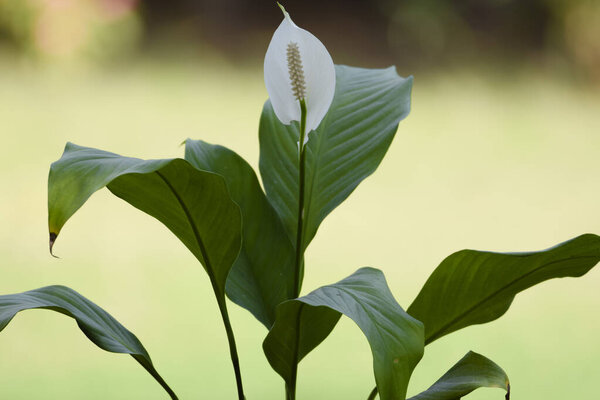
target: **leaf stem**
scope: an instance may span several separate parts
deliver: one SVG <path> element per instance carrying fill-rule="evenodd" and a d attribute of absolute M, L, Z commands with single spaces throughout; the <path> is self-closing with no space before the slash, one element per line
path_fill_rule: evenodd
<path fill-rule="evenodd" d="M 233 329 L 232 329 L 226 305 L 225 295 L 217 283 L 212 265 L 209 259 L 208 254 L 201 236 L 194 222 L 194 220 L 187 206 L 179 194 L 170 182 L 160 171 L 156 171 L 157 174 L 163 181 L 171 191 L 179 203 L 189 223 L 201 252 L 204 260 L 205 267 L 210 279 L 224 324 L 228 340 L 232 362 L 235 374 L 236 381 L 239 400 L 245 400 L 242 383 L 241 373 Z"/>
<path fill-rule="evenodd" d="M 232 327 L 230 321 L 224 298 L 223 301 L 218 301 L 222 317 L 226 332 L 230 350 L 230 354 L 235 374 L 238 396 L 239 400 L 245 400 L 245 395 L 244 397 L 240 366 L 235 339 Z"/>
<path fill-rule="evenodd" d="M 177 396 L 164 380 L 158 373 L 154 368 L 152 364 L 147 362 L 144 357 L 140 357 L 139 355 L 135 355 L 131 354 L 134 359 L 148 372 L 151 374 L 169 395 L 172 400 L 179 400 Z"/>
<path fill-rule="evenodd" d="M 305 157 L 306 153 L 304 144 L 306 133 L 306 117 L 307 113 L 305 99 L 300 99 L 301 114 L 299 143 L 299 183 L 298 210 L 296 244 L 296 249 L 294 283 L 294 294 L 293 298 L 298 298 L 301 290 L 301 278 L 303 274 L 304 252 L 303 244 L 304 216 L 305 169 Z M 294 359 L 292 365 L 292 372 L 290 382 L 286 383 L 286 400 L 295 400 L 298 362 L 298 356 L 300 333 L 301 308 L 297 314 L 296 325 L 296 336 L 294 346 Z"/>
<path fill-rule="evenodd" d="M 371 392 L 368 397 L 367 400 L 375 400 L 376 397 L 378 393 L 378 389 L 376 386 Z"/>

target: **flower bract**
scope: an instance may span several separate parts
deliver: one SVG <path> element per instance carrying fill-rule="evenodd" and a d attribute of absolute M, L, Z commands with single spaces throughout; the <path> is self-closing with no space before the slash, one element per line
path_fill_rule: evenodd
<path fill-rule="evenodd" d="M 300 100 L 304 100 L 306 107 L 306 141 L 310 131 L 316 129 L 326 114 L 333 99 L 335 88 L 335 68 L 331 57 L 324 45 L 312 34 L 296 25 L 282 6 L 280 6 L 284 14 L 283 20 L 273 35 L 265 56 L 264 65 L 264 75 L 265 83 L 275 114 L 283 124 L 288 125 L 293 121 L 300 121 L 301 117 Z"/>

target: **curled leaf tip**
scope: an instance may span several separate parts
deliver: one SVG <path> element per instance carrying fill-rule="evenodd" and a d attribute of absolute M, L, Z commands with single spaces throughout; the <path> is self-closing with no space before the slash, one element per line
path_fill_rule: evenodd
<path fill-rule="evenodd" d="M 276 2 L 279 7 L 282 11 L 284 15 L 284 16 L 288 16 L 289 15 L 282 4 L 278 2 Z"/>
<path fill-rule="evenodd" d="M 505 398 L 506 400 L 510 400 L 510 392 L 511 392 L 510 388 L 510 384 L 508 382 L 507 385 L 507 392 L 505 396 Z"/>
<path fill-rule="evenodd" d="M 49 249 L 51 256 L 55 258 L 60 258 L 54 254 L 53 251 L 53 247 L 57 237 L 57 233 L 51 232 L 50 231 L 49 238 Z"/>

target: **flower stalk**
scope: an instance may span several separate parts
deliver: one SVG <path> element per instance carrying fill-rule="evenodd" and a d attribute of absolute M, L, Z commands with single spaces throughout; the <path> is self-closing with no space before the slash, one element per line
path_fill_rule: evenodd
<path fill-rule="evenodd" d="M 288 45 L 288 61 L 290 77 L 294 94 L 299 101 L 301 113 L 299 139 L 299 183 L 298 206 L 296 241 L 296 249 L 294 281 L 295 298 L 300 296 L 304 263 L 304 247 L 303 243 L 304 225 L 305 172 L 306 148 L 306 119 L 307 111 L 304 91 L 305 87 L 304 79 L 301 60 L 297 47 L 293 42 Z M 286 396 L 287 400 L 295 400 L 297 375 L 298 360 L 294 360 L 293 367 L 292 378 L 290 384 L 286 386 Z M 299 335 L 297 335 L 294 345 L 295 350 L 294 353 L 297 358 L 299 347 Z M 299 311 L 296 322 L 297 332 L 299 332 L 301 315 Z"/>
<path fill-rule="evenodd" d="M 335 68 L 332 59 L 324 45 L 311 33 L 297 26 L 283 7 L 278 3 L 284 15 L 284 19 L 275 32 L 265 55 L 264 68 L 265 83 L 274 112 L 282 124 L 289 125 L 293 121 L 298 121 L 300 126 L 298 146 L 298 202 L 293 291 L 292 298 L 299 298 L 301 290 L 304 266 L 305 197 L 306 165 L 306 145 L 311 131 L 316 130 L 328 111 L 333 99 L 335 88 Z M 286 400 L 295 400 L 298 360 L 294 359 L 291 380 L 286 383 Z M 293 344 L 297 358 L 300 341 L 298 334 Z M 300 327 L 300 312 L 296 320 L 296 328 Z"/>
<path fill-rule="evenodd" d="M 305 146 L 306 125 L 306 108 L 305 99 L 299 100 L 301 109 L 300 135 L 299 146 L 299 193 L 298 197 L 299 201 L 298 207 L 296 243 L 295 272 L 295 282 L 294 286 L 295 290 L 294 297 L 299 297 L 301 289 L 302 280 L 301 279 L 304 262 L 303 234 L 304 232 L 304 213 L 305 184 L 306 144 Z"/>

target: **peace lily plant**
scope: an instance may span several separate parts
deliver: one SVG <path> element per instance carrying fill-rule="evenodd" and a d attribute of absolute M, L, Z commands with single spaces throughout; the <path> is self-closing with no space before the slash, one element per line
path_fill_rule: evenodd
<path fill-rule="evenodd" d="M 600 261 L 600 236 L 587 233 L 544 251 L 506 254 L 469 250 L 459 251 L 442 260 L 406 311 L 396 302 L 380 269 L 363 267 L 341 281 L 318 288 L 300 297 L 304 266 L 304 253 L 325 217 L 349 196 L 361 181 L 374 172 L 390 145 L 400 121 L 409 114 L 412 79 L 399 77 L 394 68 L 366 69 L 335 65 L 325 47 L 314 35 L 296 26 L 282 6 L 284 18 L 271 40 L 264 61 L 265 82 L 270 98 L 264 106 L 259 125 L 261 186 L 252 167 L 232 150 L 198 140 L 186 140 L 184 158 L 142 160 L 68 143 L 61 158 L 50 166 L 48 186 L 50 251 L 66 221 L 98 190 L 107 187 L 113 194 L 163 223 L 195 255 L 210 279 L 227 336 L 239 399 L 244 399 L 242 373 L 226 298 L 250 312 L 268 330 L 262 346 L 269 364 L 285 381 L 285 399 L 295 400 L 299 362 L 329 335 L 343 314 L 355 322 L 367 338 L 373 355 L 374 389 L 365 388 L 364 399 L 405 400 L 409 378 L 423 355 L 425 346 L 446 335 L 469 326 L 494 321 L 506 312 L 516 294 L 550 278 L 582 276 Z M 66 286 L 51 286 L 16 294 L 0 296 L 0 331 L 20 311 L 37 308 L 53 310 L 75 319 L 86 336 L 99 347 L 110 352 L 129 354 L 156 379 L 172 400 L 178 397 L 157 371 L 149 355 L 137 337 L 96 304 Z M 499 366 L 480 354 L 469 352 L 426 390 L 410 399 L 447 400 L 461 398 L 479 387 L 498 387 L 510 394 L 509 378 Z"/>

